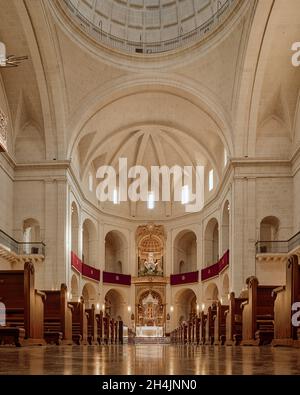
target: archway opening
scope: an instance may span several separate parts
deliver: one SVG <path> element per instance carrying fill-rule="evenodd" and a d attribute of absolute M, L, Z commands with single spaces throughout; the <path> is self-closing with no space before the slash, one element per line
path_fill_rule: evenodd
<path fill-rule="evenodd" d="M 278 240 L 279 224 L 279 220 L 277 217 L 273 216 L 268 216 L 263 219 L 260 224 L 260 241 L 274 241 Z"/>
<path fill-rule="evenodd" d="M 204 249 L 205 247 L 205 265 L 206 267 L 211 265 L 215 263 L 219 260 L 219 229 L 218 222 L 216 218 L 212 218 L 208 223 L 205 230 Z"/>
<path fill-rule="evenodd" d="M 127 261 L 127 243 L 125 238 L 123 234 L 118 231 L 115 230 L 108 232 L 105 238 L 105 270 L 109 272 L 116 273 L 124 273 L 126 267 Z"/>
<path fill-rule="evenodd" d="M 96 228 L 94 224 L 91 220 L 87 219 L 86 219 L 83 224 L 82 233 L 83 231 L 83 238 L 82 261 L 87 264 L 91 266 L 95 267 L 97 262 L 97 232 Z"/>
<path fill-rule="evenodd" d="M 185 273 L 195 271 L 197 268 L 197 241 L 196 234 L 192 231 L 187 230 L 179 233 L 176 237 L 174 243 L 174 273 Z"/>
<path fill-rule="evenodd" d="M 105 315 L 111 317 L 109 318 L 117 320 L 119 319 L 123 320 L 125 316 L 124 313 L 124 301 L 122 296 L 120 292 L 114 289 L 111 289 L 106 293 L 105 298 Z"/>
<path fill-rule="evenodd" d="M 230 212 L 230 206 L 228 201 L 227 200 L 223 208 L 222 219 L 222 254 L 224 254 L 228 249 L 229 251 L 229 242 L 230 226 L 229 222 Z"/>
<path fill-rule="evenodd" d="M 95 288 L 92 284 L 88 283 L 86 283 L 83 288 L 82 290 L 82 294 L 85 304 L 86 308 L 91 308 L 92 304 L 96 305 L 97 301 L 97 296 Z"/>
<path fill-rule="evenodd" d="M 76 205 L 74 201 L 71 206 L 71 248 L 72 252 L 76 254 L 78 256 L 78 242 L 79 222 L 79 217 L 77 205 Z"/>
<path fill-rule="evenodd" d="M 187 321 L 191 319 L 196 316 L 197 310 L 197 300 L 196 295 L 194 291 L 190 289 L 184 289 L 186 290 L 179 291 L 175 298 L 175 302 L 176 306 L 175 315 L 176 313 L 175 320 L 176 326 L 180 325 L 182 322 Z"/>

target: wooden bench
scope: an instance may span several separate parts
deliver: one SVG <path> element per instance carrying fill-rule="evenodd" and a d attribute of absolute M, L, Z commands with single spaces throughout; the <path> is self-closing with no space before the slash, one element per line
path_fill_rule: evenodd
<path fill-rule="evenodd" d="M 43 291 L 46 295 L 44 317 L 44 334 L 46 342 L 50 344 L 72 344 L 72 306 L 68 303 L 67 296 L 67 286 L 63 283 L 60 290 L 56 290 L 52 291 L 48 290 Z"/>
<path fill-rule="evenodd" d="M 91 345 L 95 345 L 98 343 L 97 336 L 97 321 L 95 311 L 95 307 L 93 303 L 91 307 L 91 308 L 85 310 L 87 314 L 87 339 L 89 344 Z"/>
<path fill-rule="evenodd" d="M 242 340 L 242 309 L 241 304 L 247 300 L 246 298 L 235 298 L 234 292 L 231 292 L 229 296 L 229 305 L 227 311 L 225 311 L 226 325 L 226 340 L 225 344 L 228 346 L 239 345 Z"/>
<path fill-rule="evenodd" d="M 206 320 L 205 325 L 205 345 L 213 345 L 214 341 L 214 315 L 215 317 L 217 310 L 215 302 L 212 306 L 209 306 Z"/>
<path fill-rule="evenodd" d="M 225 312 L 228 310 L 229 306 L 227 305 L 222 305 L 220 301 L 217 302 L 217 307 L 216 314 L 214 317 L 214 345 L 224 345 L 226 340 L 226 319 Z"/>
<path fill-rule="evenodd" d="M 258 281 L 256 277 L 251 277 L 247 279 L 248 293 L 248 299 L 241 304 L 242 308 L 242 340 L 241 345 L 263 345 L 270 344 L 274 336 L 274 303 L 275 297 L 273 294 L 273 290 L 278 286 L 259 286 Z"/>
<path fill-rule="evenodd" d="M 200 314 L 200 320 L 199 337 L 199 344 L 204 345 L 205 343 L 205 337 L 206 331 L 205 333 L 206 327 L 207 315 L 202 311 Z"/>
<path fill-rule="evenodd" d="M 85 305 L 83 297 L 81 297 L 78 302 L 72 302 L 70 303 L 73 309 L 72 310 L 72 339 L 75 344 L 80 345 L 87 345 L 88 343 L 88 315 L 85 310 Z"/>
<path fill-rule="evenodd" d="M 6 309 L 6 326 L 0 327 L 0 342 L 7 344 L 14 344 L 18 346 L 25 345 L 45 345 L 43 327 L 45 294 L 39 291 L 34 288 L 34 267 L 32 263 L 27 262 L 24 266 L 24 270 L 10 270 L 0 271 L 0 302 L 4 304 Z"/>
<path fill-rule="evenodd" d="M 119 344 L 123 344 L 124 340 L 123 342 L 123 321 L 121 320 L 119 321 L 118 322 L 118 342 Z"/>
<path fill-rule="evenodd" d="M 273 291 L 275 297 L 274 310 L 274 338 L 272 342 L 272 346 L 300 346 L 300 329 L 292 326 L 292 305 L 296 302 L 300 302 L 300 268 L 297 256 L 293 256 L 288 259 L 286 267 L 286 285 L 275 289 Z"/>
<path fill-rule="evenodd" d="M 109 342 L 110 330 L 109 325 L 110 327 L 110 318 L 108 316 L 104 316 L 106 317 L 103 317 L 103 340 L 104 344 L 108 344 Z"/>
<path fill-rule="evenodd" d="M 96 314 L 97 328 L 97 340 L 98 344 L 103 344 L 104 340 L 103 329 L 103 313 L 101 310 L 99 314 Z"/>

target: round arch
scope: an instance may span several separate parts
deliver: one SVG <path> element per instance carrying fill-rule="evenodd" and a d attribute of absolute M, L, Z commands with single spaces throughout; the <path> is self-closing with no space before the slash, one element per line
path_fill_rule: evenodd
<path fill-rule="evenodd" d="M 181 323 L 179 322 L 181 321 L 187 321 L 197 314 L 197 298 L 195 293 L 194 290 L 193 290 L 189 288 L 185 288 L 177 292 L 174 298 L 175 304 L 175 311 L 174 309 L 175 317 L 175 322 L 176 326 Z"/>
<path fill-rule="evenodd" d="M 230 227 L 230 205 L 228 199 L 223 206 L 222 217 L 222 225 L 221 223 L 222 229 L 222 254 L 223 254 L 228 250 L 229 250 Z"/>
<path fill-rule="evenodd" d="M 125 307 L 124 298 L 121 292 L 114 288 L 112 288 L 106 292 L 105 297 L 105 314 L 111 318 L 116 320 L 120 317 L 123 321 L 125 317 L 125 313 L 124 308 Z"/>
<path fill-rule="evenodd" d="M 79 239 L 78 241 L 79 235 L 79 212 L 77 204 L 73 201 L 71 205 L 71 251 L 77 255 L 78 257 L 79 251 Z"/>
<path fill-rule="evenodd" d="M 197 237 L 194 231 L 187 229 L 183 230 L 176 235 L 173 246 L 174 252 L 174 260 L 173 267 L 174 273 L 185 273 L 195 271 L 197 268 Z"/>
<path fill-rule="evenodd" d="M 204 238 L 204 263 L 206 267 L 211 265 L 217 262 L 219 258 L 219 226 L 218 222 L 216 218 L 211 218 L 208 222 L 205 229 Z"/>
<path fill-rule="evenodd" d="M 91 266 L 95 267 L 97 263 L 97 251 L 98 239 L 97 230 L 96 226 L 93 221 L 89 219 L 85 219 L 83 223 L 82 230 L 82 261 L 87 264 Z"/>
<path fill-rule="evenodd" d="M 87 308 L 90 308 L 92 304 L 95 304 L 96 306 L 97 300 L 97 293 L 94 285 L 90 283 L 85 283 L 82 290 L 82 294 L 85 304 Z"/>
<path fill-rule="evenodd" d="M 128 243 L 126 238 L 124 234 L 117 230 L 110 230 L 105 237 L 105 270 L 109 272 L 118 273 L 122 273 L 126 271 L 127 265 L 127 257 Z"/>

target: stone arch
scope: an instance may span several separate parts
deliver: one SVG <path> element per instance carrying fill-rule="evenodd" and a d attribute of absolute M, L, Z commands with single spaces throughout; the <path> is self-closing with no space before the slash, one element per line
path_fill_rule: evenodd
<path fill-rule="evenodd" d="M 77 301 L 80 295 L 79 294 L 79 281 L 77 276 L 75 275 L 77 274 L 73 274 L 71 278 L 71 299 Z"/>
<path fill-rule="evenodd" d="M 229 278 L 228 274 L 224 274 L 222 282 L 222 302 L 226 304 L 228 299 L 229 291 Z"/>
<path fill-rule="evenodd" d="M 182 321 L 186 321 L 190 319 L 197 314 L 197 298 L 195 293 L 192 289 L 188 288 L 186 288 L 177 292 L 174 299 L 175 303 L 175 317 L 176 325 L 181 323 Z"/>
<path fill-rule="evenodd" d="M 97 301 L 97 295 L 96 290 L 94 285 L 90 283 L 85 283 L 82 290 L 82 294 L 85 304 L 86 308 L 90 308 L 92 305 L 92 304 L 96 305 Z"/>
<path fill-rule="evenodd" d="M 98 242 L 97 231 L 95 224 L 89 219 L 85 219 L 83 223 L 82 230 L 82 244 L 83 242 L 82 251 L 82 261 L 87 264 L 91 266 L 95 267 L 97 263 L 97 246 Z"/>
<path fill-rule="evenodd" d="M 183 230 L 175 237 L 174 244 L 174 273 L 185 273 L 195 271 L 197 268 L 197 238 L 195 232 L 191 230 Z"/>
<path fill-rule="evenodd" d="M 228 249 L 229 251 L 229 247 L 230 227 L 230 205 L 228 199 L 223 206 L 222 219 L 222 254 L 224 254 Z"/>
<path fill-rule="evenodd" d="M 71 251 L 75 253 L 78 257 L 79 251 L 79 242 L 78 238 L 79 228 L 79 211 L 76 203 L 72 201 L 71 208 Z"/>
<path fill-rule="evenodd" d="M 205 229 L 204 240 L 204 246 L 205 260 L 204 262 L 205 266 L 209 266 L 217 262 L 219 258 L 219 226 L 218 222 L 216 218 L 211 218 L 207 224 Z"/>
<path fill-rule="evenodd" d="M 279 230 L 280 222 L 278 218 L 274 216 L 268 216 L 264 218 L 263 218 L 260 223 L 260 241 L 274 241 L 278 240 L 278 234 Z"/>
<path fill-rule="evenodd" d="M 117 230 L 111 230 L 106 234 L 105 239 L 105 270 L 109 272 L 118 273 L 123 273 L 125 268 L 127 267 L 127 255 L 128 243 L 126 238 L 123 233 Z"/>
<path fill-rule="evenodd" d="M 105 314 L 111 318 L 116 320 L 121 317 L 121 320 L 124 320 L 125 316 L 124 306 L 125 308 L 124 298 L 120 291 L 116 289 L 112 288 L 106 293 L 105 298 Z"/>
<path fill-rule="evenodd" d="M 207 306 L 208 306 L 215 302 L 219 300 L 219 291 L 217 286 L 214 282 L 210 282 L 205 290 L 204 297 L 206 307 Z"/>
<path fill-rule="evenodd" d="M 33 218 L 28 218 L 23 221 L 23 239 L 24 243 L 27 243 L 23 246 L 25 254 L 32 254 L 39 253 L 38 249 L 40 249 L 38 247 L 31 244 L 29 243 L 33 243 L 40 242 L 41 240 L 41 232 L 40 225 L 39 221 Z"/>

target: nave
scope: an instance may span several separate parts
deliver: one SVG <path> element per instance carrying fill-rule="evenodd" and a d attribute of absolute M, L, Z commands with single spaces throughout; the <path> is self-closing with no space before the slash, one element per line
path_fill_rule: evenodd
<path fill-rule="evenodd" d="M 300 375 L 300 349 L 264 347 L 239 347 L 206 346 L 159 344 L 139 344 L 133 345 L 128 344 L 124 345 L 86 346 L 64 346 L 28 347 L 20 348 L 0 346 L 0 375 L 16 374 L 53 375 L 57 374 L 76 375 L 207 375 Z"/>

